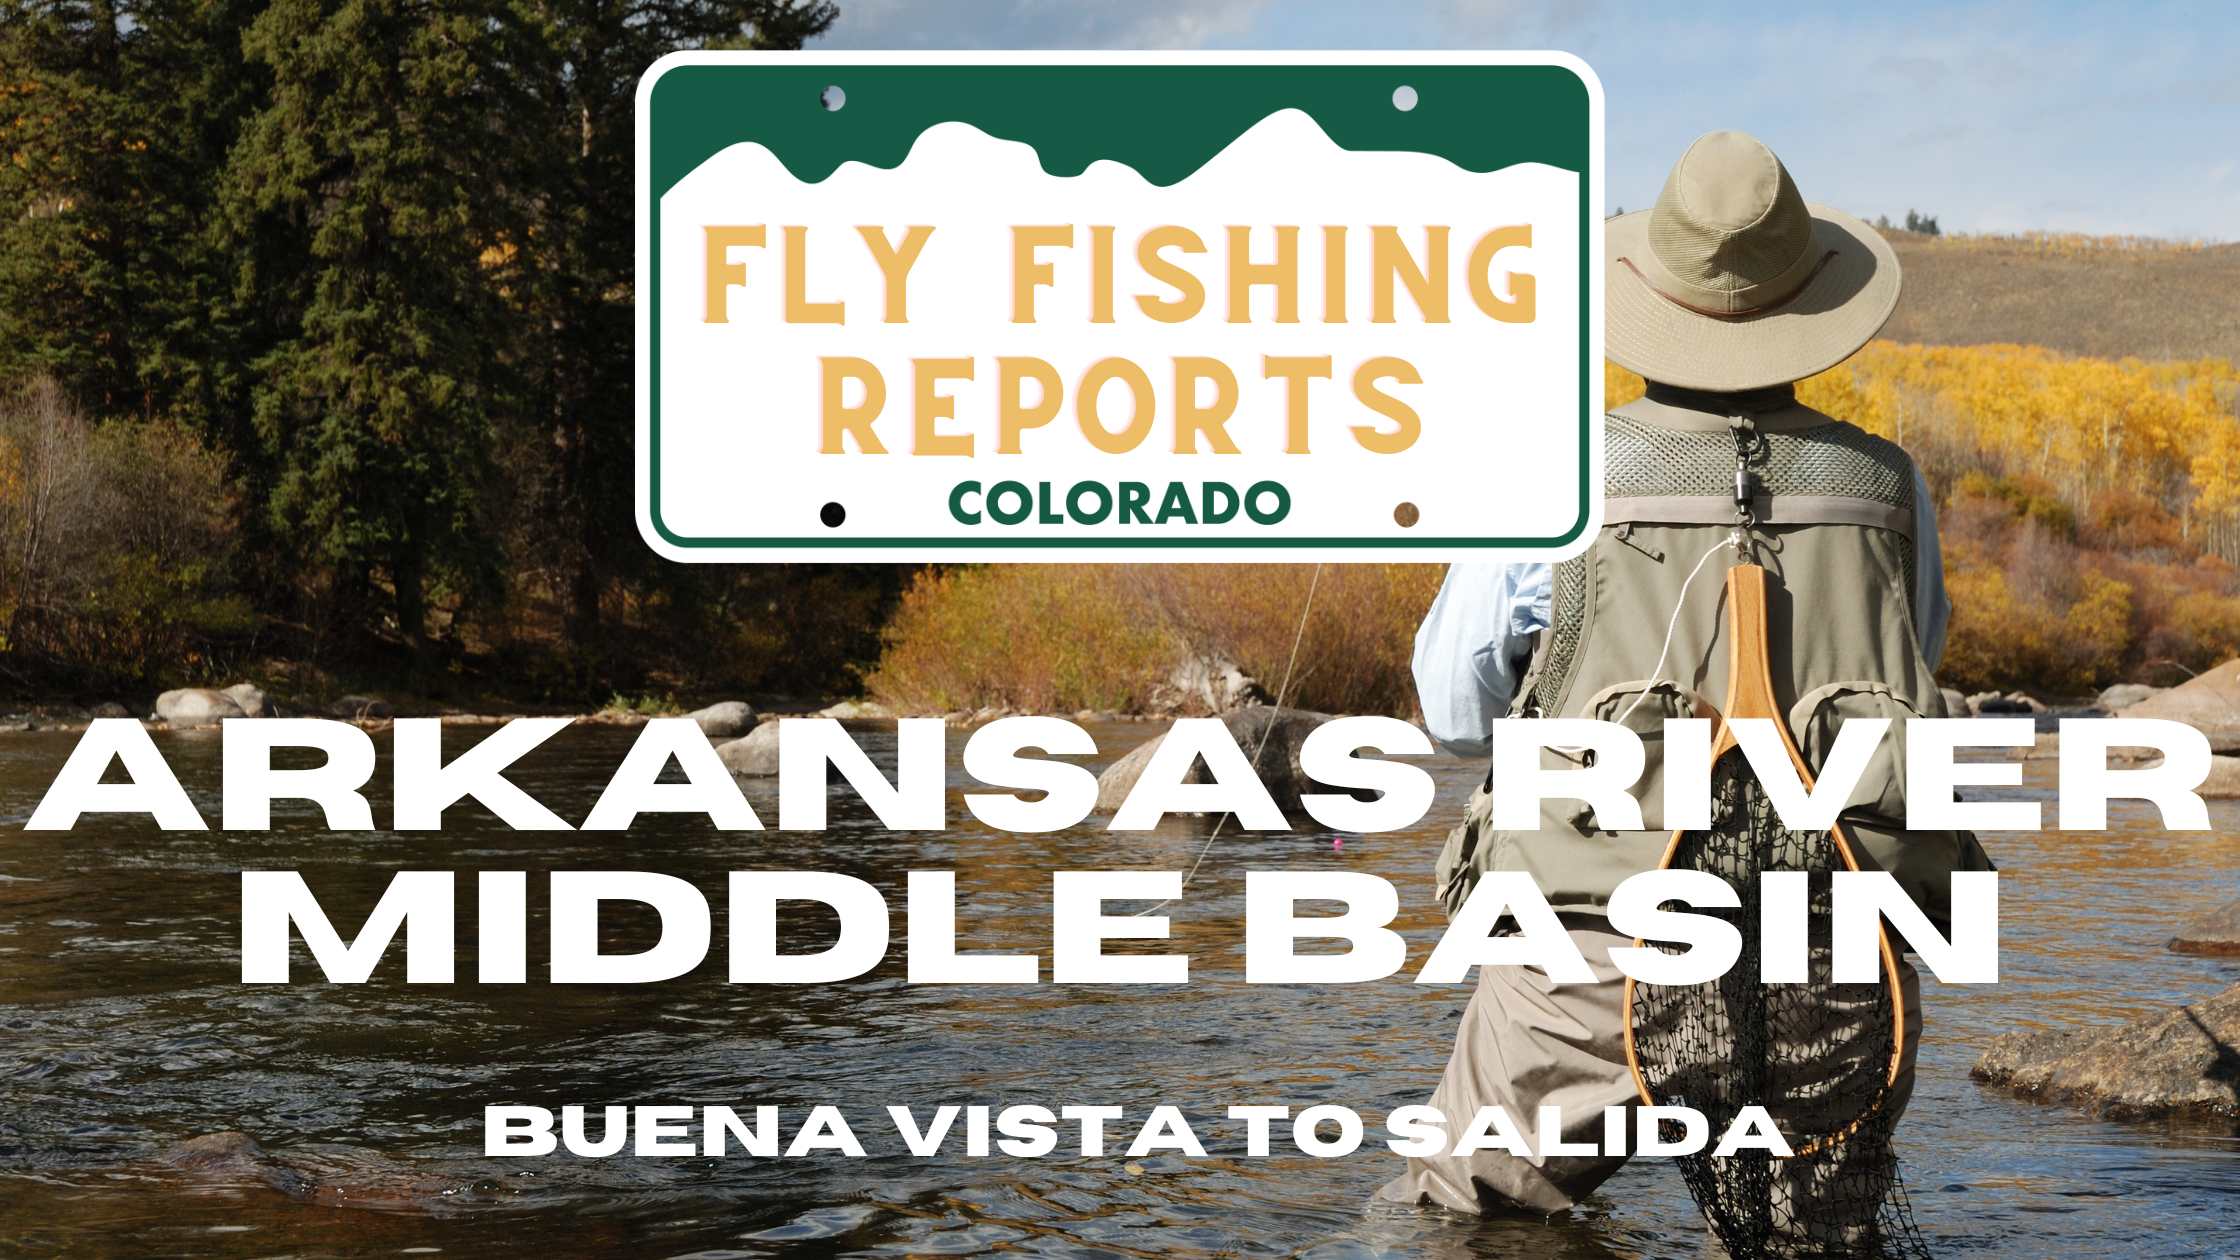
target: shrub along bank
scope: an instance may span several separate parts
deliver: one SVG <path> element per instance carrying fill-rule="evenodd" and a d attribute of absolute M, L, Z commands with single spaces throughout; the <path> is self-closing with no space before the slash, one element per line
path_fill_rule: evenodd
<path fill-rule="evenodd" d="M 1438 589 L 1444 565 L 1302 565 L 1051 565 L 961 566 L 923 572 L 905 594 L 885 634 L 886 648 L 866 681 L 872 697 L 903 712 L 934 713 L 994 707 L 1044 714 L 1091 710 L 1202 712 L 1208 706 L 1183 682 L 1231 663 L 1289 705 L 1336 713 L 1417 713 L 1409 667 L 1414 632 Z"/>

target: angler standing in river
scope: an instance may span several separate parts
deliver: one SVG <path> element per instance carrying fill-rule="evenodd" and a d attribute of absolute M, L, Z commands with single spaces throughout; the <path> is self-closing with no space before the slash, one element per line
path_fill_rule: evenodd
<path fill-rule="evenodd" d="M 1617 884 L 1668 859 L 1679 838 L 1661 816 L 1665 718 L 1717 717 L 1717 696 L 1730 695 L 1730 641 L 1741 606 L 1723 599 L 1720 569 L 1762 566 L 1768 594 L 1762 613 L 1771 693 L 1814 774 L 1843 719 L 1946 715 L 1934 675 L 1950 614 L 1928 487 L 1901 448 L 1798 403 L 1793 383 L 1841 363 L 1880 331 L 1899 297 L 1899 264 L 1885 240 L 1851 215 L 1804 201 L 1781 162 L 1754 137 L 1725 130 L 1700 137 L 1678 161 L 1653 209 L 1611 220 L 1605 240 L 1607 356 L 1648 379 L 1647 396 L 1607 415 L 1604 524 L 1584 553 L 1558 564 L 1454 565 L 1416 640 L 1415 675 L 1430 733 L 1458 755 L 1487 755 L 1492 721 L 1554 717 L 1617 720 L 1641 734 L 1649 759 L 1637 786 L 1644 830 L 1607 830 L 1582 802 L 1546 799 L 1537 830 L 1495 831 L 1485 784 L 1437 861 L 1436 880 L 1451 916 L 1486 870 L 1530 872 L 1595 971 L 1597 984 L 1557 986 L 1536 967 L 1483 967 L 1432 1106 L 1444 1114 L 1449 1150 L 1482 1106 L 1498 1105 L 1521 1126 L 1560 1106 L 1564 1141 L 1602 1144 L 1605 1107 L 1637 1107 L 1646 1090 L 1629 1059 L 1632 996 L 1609 950 L 1634 945 L 1603 917 Z M 1856 1141 L 1822 1164 L 1841 1173 L 1817 1182 L 1790 1163 L 1762 1174 L 1776 1229 L 1846 1249 L 1872 1234 L 1896 1179 L 1886 1137 L 1909 1096 L 1921 1022 L 1914 969 L 1893 957 L 1902 1035 L 1827 1001 L 1824 1041 L 1808 1054 L 1791 1043 L 1749 1047 L 1837 1080 L 1871 1075 L 1880 1139 Z M 1589 1194 L 1625 1163 L 1625 1154 L 1524 1156 L 1497 1149 L 1415 1158 L 1378 1198 L 1471 1212 L 1563 1210 Z M 1990 867 L 1970 832 L 1905 830 L 1904 772 L 1895 737 L 1884 743 L 1847 802 L 1842 821 L 1864 868 L 1888 871 L 1940 929 L 1947 930 L 1949 874 Z M 1734 1034 L 1709 1020 L 1704 1055 L 1734 1056 Z M 1726 812 L 1755 785 L 1728 775 Z"/>

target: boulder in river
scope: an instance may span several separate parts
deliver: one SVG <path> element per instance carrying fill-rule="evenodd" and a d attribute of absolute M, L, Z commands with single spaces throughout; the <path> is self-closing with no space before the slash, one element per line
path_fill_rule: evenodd
<path fill-rule="evenodd" d="M 758 725 L 744 737 L 717 746 L 716 751 L 719 759 L 736 777 L 771 777 L 779 774 L 779 722 L 771 721 Z"/>
<path fill-rule="evenodd" d="M 1289 708 L 1254 706 L 1231 711 L 1220 718 L 1255 769 L 1271 796 L 1289 815 L 1303 812 L 1299 799 L 1300 793 L 1327 790 L 1313 783 L 1299 765 L 1299 748 L 1311 730 L 1332 719 L 1331 715 Z M 1128 753 L 1098 776 L 1097 810 L 1108 813 L 1118 809 L 1165 738 L 1164 733 Z M 1184 774 L 1184 783 L 1211 782 L 1200 761 Z"/>
<path fill-rule="evenodd" d="M 2112 715 L 2121 713 L 2129 708 L 2163 693 L 2168 689 L 2135 683 L 2120 683 L 2104 689 L 2096 699 L 2096 708 Z"/>
<path fill-rule="evenodd" d="M 314 1192 L 315 1184 L 311 1178 L 272 1159 L 252 1138 L 235 1131 L 221 1131 L 191 1138 L 172 1147 L 161 1156 L 162 1162 L 193 1173 L 232 1180 L 262 1182 L 291 1196 L 304 1197 Z"/>
<path fill-rule="evenodd" d="M 2033 1099 L 2069 1103 L 2092 1114 L 2124 1119 L 2197 1116 L 2240 1119 L 2240 1030 L 2240 983 L 2203 1001 L 2115 1026 L 2011 1033 L 1994 1039 L 1972 1069 L 1974 1078 Z"/>
<path fill-rule="evenodd" d="M 2044 713 L 2049 711 L 2048 706 L 2024 692 L 2016 691 L 2002 695 L 1991 691 L 1968 696 L 1965 703 L 1971 715 L 2011 715 Z"/>
<path fill-rule="evenodd" d="M 2195 727 L 2208 737 L 2213 753 L 2230 756 L 2240 752 L 2240 657 L 2210 669 L 2181 685 L 2127 708 L 2122 715 L 2127 718 L 2155 718 L 2175 720 Z"/>
<path fill-rule="evenodd" d="M 735 777 L 746 778 L 777 777 L 780 772 L 779 749 L 779 721 L 764 721 L 742 738 L 717 745 L 715 750 L 719 758 Z M 843 782 L 845 777 L 828 761 L 826 767 L 827 783 Z"/>
<path fill-rule="evenodd" d="M 2207 777 L 2200 786 L 2195 789 L 2196 793 L 2206 799 L 2240 799 L 2240 757 L 2216 755 L 2210 757 L 2211 767 Z"/>
<path fill-rule="evenodd" d="M 130 713 L 123 704 L 113 701 L 105 701 L 93 705 L 88 711 L 90 718 L 122 718 L 129 717 Z"/>
<path fill-rule="evenodd" d="M 2235 900 L 2194 919 L 2180 928 L 2168 945 L 2171 950 L 2182 953 L 2213 955 L 2240 955 L 2240 900 Z"/>
<path fill-rule="evenodd" d="M 699 725 L 704 734 L 712 738 L 731 738 L 749 733 L 754 729 L 757 718 L 752 706 L 740 701 L 722 701 L 685 715 Z"/>
<path fill-rule="evenodd" d="M 197 1136 L 167 1150 L 160 1161 L 192 1177 L 238 1184 L 261 1183 L 291 1198 L 330 1207 L 364 1208 L 388 1213 L 424 1211 L 455 1207 L 486 1197 L 511 1199 L 517 1191 L 495 1176 L 469 1182 L 364 1148 L 328 1147 L 292 1151 L 284 1155 L 270 1154 L 244 1133 L 224 1131 Z"/>
<path fill-rule="evenodd" d="M 223 693 L 235 701 L 245 717 L 258 718 L 272 715 L 268 694 L 254 684 L 243 682 L 226 688 Z"/>
<path fill-rule="evenodd" d="M 157 699 L 155 708 L 156 716 L 174 727 L 196 727 L 217 725 L 225 719 L 246 717 L 240 706 L 224 692 L 200 688 L 190 688 L 163 692 Z"/>
<path fill-rule="evenodd" d="M 1235 662 L 1220 654 L 1189 653 L 1174 664 L 1167 677 L 1153 688 L 1148 707 L 1154 713 L 1170 713 L 1188 716 L 1224 714 L 1245 707 L 1270 704 L 1271 698 L 1257 681 L 1244 673 Z"/>
<path fill-rule="evenodd" d="M 865 719 L 894 717 L 893 711 L 886 706 L 875 701 L 855 701 L 843 700 L 820 711 L 817 716 L 834 719 Z"/>
<path fill-rule="evenodd" d="M 344 696 L 327 707 L 331 715 L 350 720 L 384 719 L 392 717 L 394 713 L 392 706 L 376 697 L 352 694 Z"/>

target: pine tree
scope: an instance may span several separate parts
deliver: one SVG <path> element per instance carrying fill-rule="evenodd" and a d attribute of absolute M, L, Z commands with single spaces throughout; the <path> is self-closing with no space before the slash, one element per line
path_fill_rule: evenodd
<path fill-rule="evenodd" d="M 507 271 L 523 334 L 513 353 L 524 386 L 507 450 L 528 506 L 521 519 L 547 527 L 526 544 L 557 572 L 571 641 L 591 646 L 600 636 L 602 599 L 618 582 L 691 586 L 709 578 L 660 561 L 639 540 L 633 518 L 634 102 L 638 78 L 656 58 L 683 47 L 794 49 L 831 26 L 839 11 L 824 0 L 517 0 L 503 11 L 510 98 L 504 114 L 521 217 Z"/>
<path fill-rule="evenodd" d="M 0 269 L 0 383 L 11 387 L 44 373 L 100 416 L 209 413 L 231 383 L 224 329 L 209 318 L 219 276 L 207 228 L 225 155 L 258 87 L 238 53 L 250 6 L 240 0 L 8 0 L 0 5 Z"/>
<path fill-rule="evenodd" d="M 254 425 L 273 471 L 266 513 L 276 532 L 346 585 L 386 606 L 396 633 L 420 665 L 428 663 L 430 598 L 472 598 L 497 586 L 498 556 L 475 510 L 488 470 L 490 419 L 503 382 L 492 367 L 505 345 L 505 316 L 485 267 L 508 222 L 491 60 L 493 14 L 470 3 L 419 4 L 401 0 L 274 0 L 250 27 L 244 52 L 273 76 L 269 102 L 245 127 L 227 177 L 243 305 L 270 305 L 293 314 L 297 330 L 255 363 Z"/>

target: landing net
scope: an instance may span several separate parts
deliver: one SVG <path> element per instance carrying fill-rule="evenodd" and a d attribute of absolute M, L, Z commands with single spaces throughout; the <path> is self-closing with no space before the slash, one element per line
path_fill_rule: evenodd
<path fill-rule="evenodd" d="M 1736 752 L 1720 759 L 1713 773 L 1713 826 L 1707 831 L 1681 833 L 1668 866 L 1716 874 L 1734 887 L 1743 904 L 1734 910 L 1675 907 L 1724 918 L 1740 931 L 1744 952 L 1721 979 L 1697 986 L 1632 985 L 1633 1057 L 1649 1096 L 1656 1104 L 1691 1107 L 1705 1114 L 1715 1144 L 1745 1106 L 1765 1106 L 1795 1154 L 1786 1159 L 1755 1149 L 1720 1158 L 1706 1151 L 1676 1159 L 1689 1189 L 1721 1245 L 1737 1260 L 1802 1257 L 1928 1257 L 1904 1190 L 1890 1138 L 1910 1085 L 1910 1064 L 1895 1086 L 1889 1078 L 1897 1044 L 1896 1010 L 1903 997 L 1888 974 L 1874 984 L 1834 984 L 1829 947 L 1831 872 L 1847 868 L 1831 832 L 1786 829 L 1745 758 Z M 1761 984 L 1759 872 L 1800 871 L 1809 872 L 1809 970 L 1805 983 Z M 1660 1123 L 1663 1141 L 1678 1141 L 1685 1132 L 1675 1120 Z M 1652 945 L 1674 954 L 1682 945 Z"/>

